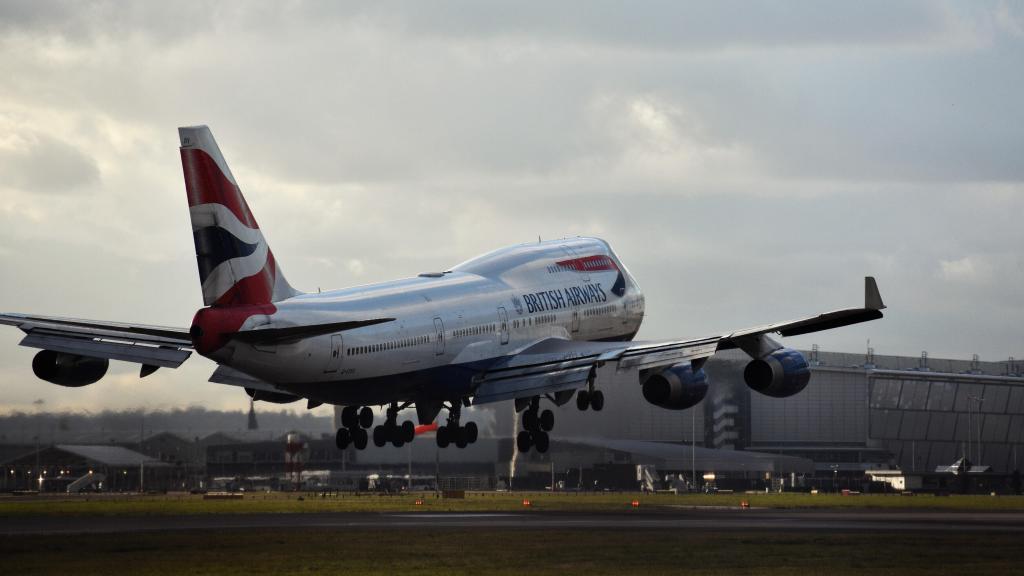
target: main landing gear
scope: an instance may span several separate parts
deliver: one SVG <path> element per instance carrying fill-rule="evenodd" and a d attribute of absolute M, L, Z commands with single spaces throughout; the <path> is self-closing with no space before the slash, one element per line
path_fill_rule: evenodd
<path fill-rule="evenodd" d="M 397 418 L 399 410 L 397 403 L 392 403 L 387 411 L 385 423 L 374 428 L 373 433 L 373 441 L 375 446 L 382 447 L 389 442 L 395 447 L 400 447 L 409 442 L 412 442 L 415 436 L 415 427 L 412 421 L 408 420 L 404 421 L 401 425 L 397 425 Z"/>
<path fill-rule="evenodd" d="M 593 375 L 588 381 L 588 385 L 587 389 L 577 391 L 577 407 L 580 411 L 584 411 L 591 407 L 594 411 L 602 411 L 604 404 L 604 396 L 602 391 L 594 389 Z"/>
<path fill-rule="evenodd" d="M 522 420 L 524 429 L 518 433 L 516 440 L 518 451 L 523 452 L 528 452 L 532 446 L 540 453 L 548 452 L 550 440 L 548 434 L 554 427 L 554 413 L 547 409 L 539 412 L 539 397 L 533 397 L 528 408 L 524 411 Z"/>
<path fill-rule="evenodd" d="M 374 414 L 370 407 L 346 406 L 342 411 L 342 427 L 336 433 L 336 445 L 338 449 L 345 450 L 350 444 L 359 450 L 365 449 L 368 443 L 368 436 L 367 429 L 372 426 Z"/>
<path fill-rule="evenodd" d="M 460 426 L 460 421 L 461 405 L 457 402 L 452 402 L 448 417 L 447 424 L 438 428 L 436 434 L 436 440 L 438 448 L 445 448 L 451 444 L 455 444 L 459 448 L 464 448 L 468 445 L 476 442 L 478 435 L 478 430 L 477 425 L 473 422 L 469 422 L 464 426 Z"/>

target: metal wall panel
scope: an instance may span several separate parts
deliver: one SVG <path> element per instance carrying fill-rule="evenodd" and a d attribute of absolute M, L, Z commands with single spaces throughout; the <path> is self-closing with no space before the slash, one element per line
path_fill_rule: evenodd
<path fill-rule="evenodd" d="M 935 411 L 952 411 L 955 400 L 957 386 L 955 383 L 941 382 L 931 382 L 927 409 Z"/>

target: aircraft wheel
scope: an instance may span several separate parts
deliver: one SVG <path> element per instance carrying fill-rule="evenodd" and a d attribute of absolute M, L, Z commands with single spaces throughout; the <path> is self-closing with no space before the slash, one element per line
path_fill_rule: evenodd
<path fill-rule="evenodd" d="M 336 434 L 336 445 L 339 450 L 345 450 L 351 442 L 351 436 L 348 428 L 339 428 Z"/>
<path fill-rule="evenodd" d="M 586 411 L 590 402 L 589 395 L 586 390 L 578 390 L 576 399 L 577 401 L 577 406 L 580 411 Z"/>
<path fill-rule="evenodd" d="M 537 450 L 540 453 L 546 453 L 549 448 L 549 435 L 545 432 L 538 432 L 533 435 L 533 440 Z"/>
<path fill-rule="evenodd" d="M 476 442 L 478 437 L 478 429 L 477 425 L 473 422 L 468 422 L 465 427 L 466 438 L 468 444 L 472 444 Z"/>
<path fill-rule="evenodd" d="M 532 431 L 537 430 L 539 425 L 537 413 L 531 409 L 524 412 L 523 425 L 526 430 Z"/>
<path fill-rule="evenodd" d="M 345 428 L 353 428 L 357 426 L 358 418 L 358 407 L 354 406 L 347 406 L 342 409 L 341 422 Z"/>
<path fill-rule="evenodd" d="M 604 399 L 603 392 L 599 390 L 595 390 L 590 396 L 590 404 L 594 411 L 602 411 L 604 404 Z"/>
<path fill-rule="evenodd" d="M 440 426 L 436 432 L 436 440 L 438 448 L 446 448 L 450 443 L 449 429 L 448 426 Z"/>
<path fill-rule="evenodd" d="M 368 434 L 366 430 L 361 428 L 357 428 L 353 430 L 352 429 L 353 443 L 357 450 L 362 450 L 366 448 L 368 441 Z"/>
<path fill-rule="evenodd" d="M 368 429 L 372 426 L 373 422 L 374 415 L 372 409 L 369 407 L 363 407 L 359 412 L 358 417 L 359 425 L 363 428 Z"/>
<path fill-rule="evenodd" d="M 517 436 L 516 443 L 519 451 L 524 453 L 529 451 L 532 441 L 531 434 L 527 431 L 520 431 Z"/>
<path fill-rule="evenodd" d="M 455 429 L 455 444 L 458 448 L 463 449 L 468 445 L 467 438 L 468 435 L 465 428 L 459 427 Z"/>
<path fill-rule="evenodd" d="M 382 447 L 388 442 L 387 433 L 383 426 L 376 426 L 373 430 L 373 441 L 374 445 L 378 447 Z"/>
<path fill-rule="evenodd" d="M 412 421 L 407 420 L 402 423 L 401 428 L 401 436 L 405 442 L 413 442 L 415 435 L 415 426 Z"/>
<path fill-rule="evenodd" d="M 401 448 L 405 443 L 405 442 L 399 434 L 394 434 L 391 439 L 392 445 L 397 448 Z"/>
<path fill-rule="evenodd" d="M 550 410 L 544 410 L 540 415 L 539 421 L 541 429 L 546 432 L 552 430 L 555 422 L 554 413 Z"/>

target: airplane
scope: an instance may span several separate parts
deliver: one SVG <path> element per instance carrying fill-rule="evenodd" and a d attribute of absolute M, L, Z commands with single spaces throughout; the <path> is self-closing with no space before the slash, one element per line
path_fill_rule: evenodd
<path fill-rule="evenodd" d="M 31 362 L 35 376 L 55 384 L 73 388 L 96 383 L 106 374 L 110 360 L 141 364 L 140 378 L 163 368 L 178 368 L 194 351 L 218 364 L 209 381 L 243 388 L 252 399 L 282 404 L 306 399 L 308 409 L 323 404 L 342 405 L 336 447 L 366 449 L 371 437 L 375 446 L 400 446 L 416 438 L 416 425 L 409 419 L 398 424 L 399 413 L 413 407 L 419 425 L 431 425 L 444 409 L 448 419 L 436 429 L 436 445 L 464 447 L 478 440 L 477 425 L 461 420 L 462 407 L 512 400 L 524 426 L 515 439 L 521 451 L 547 452 L 556 414 L 540 402 L 562 407 L 574 398 L 578 410 L 601 411 L 605 403 L 597 371 L 604 366 L 633 373 L 645 401 L 664 409 L 685 410 L 702 401 L 710 385 L 702 365 L 718 351 L 738 348 L 750 356 L 743 378 L 751 389 L 771 397 L 787 397 L 804 390 L 810 379 L 809 365 L 800 352 L 783 346 L 769 335 L 793 336 L 879 319 L 885 307 L 873 277 L 865 277 L 865 306 L 700 338 L 634 342 L 645 315 L 645 295 L 607 241 L 587 237 L 531 242 L 498 249 L 444 270 L 425 272 L 410 278 L 325 292 L 303 293 L 289 285 L 208 126 L 179 127 L 180 152 L 204 306 L 196 312 L 189 329 L 22 314 L 0 314 L 0 323 L 16 326 L 26 334 L 20 345 L 41 349 Z M 373 406 L 385 407 L 384 422 L 374 427 Z"/>

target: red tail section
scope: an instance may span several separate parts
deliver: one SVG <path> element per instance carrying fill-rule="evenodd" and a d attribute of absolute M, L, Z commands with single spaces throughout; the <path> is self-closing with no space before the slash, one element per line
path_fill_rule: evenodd
<path fill-rule="evenodd" d="M 219 307 L 271 304 L 297 294 L 284 277 L 209 129 L 205 126 L 179 128 L 181 158 L 191 218 L 197 260 L 205 305 Z"/>

